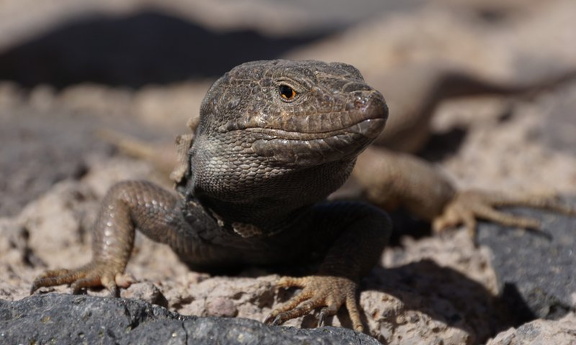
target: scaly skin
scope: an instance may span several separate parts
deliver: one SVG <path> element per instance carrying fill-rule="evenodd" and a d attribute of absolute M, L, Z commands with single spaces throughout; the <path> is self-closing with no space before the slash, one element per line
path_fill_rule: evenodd
<path fill-rule="evenodd" d="M 550 195 L 534 195 L 517 197 L 477 190 L 457 190 L 440 170 L 415 156 L 372 146 L 363 152 L 358 158 L 352 176 L 365 200 L 386 210 L 403 208 L 419 218 L 431 222 L 434 231 L 438 233 L 462 224 L 475 240 L 477 219 L 483 219 L 513 227 L 539 229 L 541 223 L 536 219 L 508 214 L 495 209 L 504 206 L 524 206 L 543 209 L 566 214 L 575 214 L 575 210 Z"/>
<path fill-rule="evenodd" d="M 549 195 L 535 195 L 512 197 L 505 193 L 499 194 L 476 190 L 457 190 L 442 172 L 428 163 L 410 154 L 422 149 L 431 134 L 430 123 L 436 106 L 445 99 L 453 97 L 490 94 L 501 95 L 532 93 L 546 90 L 573 79 L 576 75 L 576 70 L 525 83 L 517 83 L 486 79 L 450 65 L 434 62 L 430 64 L 417 64 L 385 71 L 381 71 L 382 75 L 373 76 L 378 82 L 378 88 L 385 91 L 393 109 L 393 114 L 386 124 L 386 128 L 374 141 L 370 148 L 360 154 L 352 174 L 353 188 L 346 187 L 346 192 L 337 192 L 332 198 L 343 195 L 360 195 L 368 202 L 387 210 L 403 207 L 416 216 L 431 223 L 436 233 L 463 224 L 471 235 L 475 237 L 477 217 L 508 226 L 539 229 L 539 222 L 535 219 L 513 216 L 496 210 L 503 206 L 526 206 L 546 209 L 561 213 L 574 214 L 576 210 L 570 208 Z M 172 163 L 166 163 L 167 152 L 117 133 L 109 140 L 128 153 L 151 162 L 167 177 L 170 172 L 165 169 L 174 166 L 174 157 L 167 159 Z M 194 136 L 187 135 L 180 137 L 178 163 L 170 178 L 177 182 L 181 180 L 188 166 L 185 158 Z M 199 123 L 196 116 L 188 125 L 194 130 Z"/>
<path fill-rule="evenodd" d="M 117 295 L 119 276 L 124 272 L 133 244 L 135 228 L 156 241 L 170 245 L 180 258 L 196 270 L 218 270 L 240 265 L 308 264 L 320 262 L 318 273 L 300 278 L 287 277 L 280 280 L 279 287 L 303 287 L 301 294 L 271 313 L 269 321 L 277 324 L 319 308 L 321 317 L 335 314 L 342 305 L 347 307 L 354 329 L 362 330 L 356 295 L 359 279 L 375 265 L 390 235 L 390 222 L 384 213 L 370 205 L 345 202 L 325 202 L 326 198 L 348 178 L 358 154 L 378 136 L 384 126 L 388 111 L 382 95 L 367 85 L 354 67 L 345 64 L 302 61 L 275 60 L 247 63 L 236 67 L 214 83 L 202 103 L 199 122 L 195 135 L 182 137 L 179 148 L 182 165 L 175 171 L 178 196 L 148 182 L 138 181 L 122 182 L 111 188 L 104 200 L 94 229 L 93 258 L 91 263 L 79 269 L 48 271 L 33 281 L 32 292 L 43 286 L 71 284 L 74 290 L 101 285 Z"/>

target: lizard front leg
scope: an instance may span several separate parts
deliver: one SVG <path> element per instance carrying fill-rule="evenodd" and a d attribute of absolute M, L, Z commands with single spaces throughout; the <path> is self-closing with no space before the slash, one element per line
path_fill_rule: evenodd
<path fill-rule="evenodd" d="M 496 209 L 505 206 L 525 206 L 549 210 L 567 214 L 574 214 L 575 210 L 560 202 L 552 196 L 535 195 L 520 197 L 511 197 L 503 194 L 476 190 L 459 191 L 455 189 L 447 177 L 439 170 L 432 165 L 414 156 L 394 152 L 384 149 L 370 148 L 360 155 L 352 175 L 363 191 L 364 197 L 372 203 L 388 210 L 397 207 L 402 207 L 421 219 L 431 222 L 434 230 L 440 232 L 448 228 L 464 224 L 471 237 L 475 239 L 477 219 L 483 219 L 509 226 L 538 229 L 540 225 L 539 220 L 508 214 Z"/>
<path fill-rule="evenodd" d="M 79 268 L 48 271 L 36 278 L 31 286 L 31 293 L 39 288 L 64 284 L 72 284 L 73 292 L 78 292 L 81 288 L 104 286 L 114 295 L 118 295 L 118 287 L 121 275 L 124 271 L 129 259 L 133 246 L 136 227 L 155 241 L 171 244 L 178 236 L 175 232 L 184 220 L 177 210 L 178 198 L 155 184 L 142 181 L 128 181 L 116 184 L 109 190 L 102 203 L 97 220 L 94 227 L 93 240 L 93 257 L 90 263 Z"/>
<path fill-rule="evenodd" d="M 376 265 L 384 247 L 388 241 L 391 231 L 391 224 L 386 214 L 371 206 L 358 203 L 335 202 L 317 205 L 313 210 L 313 220 L 310 225 L 316 241 L 329 243 L 331 238 L 336 237 L 328 251 L 321 265 L 317 274 L 303 277 L 284 277 L 279 280 L 276 286 L 284 288 L 295 287 L 302 288 L 301 292 L 283 305 L 273 310 L 266 321 L 275 324 L 280 324 L 290 319 L 305 315 L 316 309 L 321 308 L 319 316 L 319 324 L 322 325 L 325 317 L 335 315 L 342 306 L 346 306 L 354 329 L 362 332 L 363 327 L 358 306 L 357 292 L 360 279 L 369 272 L 372 267 Z"/>

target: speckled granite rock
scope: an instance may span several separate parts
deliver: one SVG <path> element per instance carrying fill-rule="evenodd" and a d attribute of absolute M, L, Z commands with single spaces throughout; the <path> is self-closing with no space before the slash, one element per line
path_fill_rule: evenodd
<path fill-rule="evenodd" d="M 21 343 L 34 344 L 54 343 L 63 344 L 254 344 L 380 344 L 374 339 L 345 328 L 328 327 L 316 329 L 302 329 L 268 326 L 256 321 L 244 319 L 186 317 L 157 306 L 135 300 L 67 295 L 49 294 L 34 296 L 15 302 L 0 301 L 0 343 L 13 344 Z"/>

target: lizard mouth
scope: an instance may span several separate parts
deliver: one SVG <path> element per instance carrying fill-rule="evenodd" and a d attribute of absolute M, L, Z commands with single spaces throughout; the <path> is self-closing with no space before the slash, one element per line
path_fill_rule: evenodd
<path fill-rule="evenodd" d="M 272 140 L 276 139 L 281 140 L 288 140 L 305 141 L 320 140 L 350 134 L 355 134 L 364 136 L 370 138 L 377 136 L 384 127 L 386 120 L 385 118 L 369 118 L 347 127 L 331 130 L 312 132 L 289 131 L 280 129 L 253 127 L 244 129 L 255 134 L 259 134 L 263 136 L 261 139 L 265 139 Z"/>
<path fill-rule="evenodd" d="M 232 133 L 242 136 L 245 143 L 250 143 L 250 150 L 262 158 L 266 158 L 268 162 L 286 167 L 291 166 L 309 167 L 339 160 L 351 160 L 377 137 L 381 132 L 385 125 L 388 113 L 388 109 L 382 96 L 379 92 L 359 93 L 339 111 L 332 111 L 328 109 L 307 114 L 292 114 L 286 113 L 272 118 L 268 121 L 263 121 L 266 117 L 254 116 L 240 122 L 228 123 L 220 128 L 221 132 Z"/>
<path fill-rule="evenodd" d="M 375 139 L 385 125 L 385 119 L 367 119 L 346 128 L 330 131 L 310 133 L 293 132 L 275 129 L 252 128 L 248 130 L 256 137 L 251 146 L 252 150 L 261 157 L 267 157 L 270 162 L 275 162 L 283 166 L 295 166 L 308 167 L 345 159 L 352 159 Z"/>
<path fill-rule="evenodd" d="M 364 118 L 348 126 L 330 130 L 310 132 L 295 131 L 271 128 L 245 128 L 255 140 L 250 147 L 261 157 L 268 157 L 269 161 L 285 166 L 293 166 L 308 167 L 340 160 L 352 159 L 375 139 L 381 132 L 385 125 L 387 112 L 385 108 L 379 108 L 378 113 L 372 112 L 362 114 Z"/>

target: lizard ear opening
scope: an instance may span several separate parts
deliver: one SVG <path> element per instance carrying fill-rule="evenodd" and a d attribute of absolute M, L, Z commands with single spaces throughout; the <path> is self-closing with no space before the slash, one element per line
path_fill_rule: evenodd
<path fill-rule="evenodd" d="M 285 84 L 281 84 L 278 88 L 279 93 L 283 101 L 289 101 L 287 102 L 293 101 L 296 97 L 298 93 L 290 86 Z"/>

